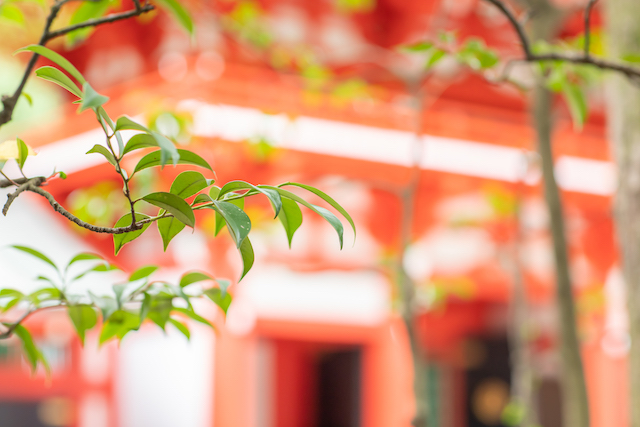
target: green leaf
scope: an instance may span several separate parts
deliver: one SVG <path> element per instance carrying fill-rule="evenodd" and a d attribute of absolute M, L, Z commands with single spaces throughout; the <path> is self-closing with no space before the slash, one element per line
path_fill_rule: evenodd
<path fill-rule="evenodd" d="M 164 329 L 167 321 L 169 320 L 171 312 L 173 308 L 172 297 L 166 294 L 162 294 L 152 299 L 147 317 L 148 318 L 161 328 Z"/>
<path fill-rule="evenodd" d="M 127 312 L 123 310 L 118 310 L 113 313 L 104 324 L 99 339 L 100 345 L 116 337 L 120 340 L 122 340 L 126 334 L 132 330 L 137 330 L 140 325 L 140 317 L 136 314 Z"/>
<path fill-rule="evenodd" d="M 155 192 L 142 197 L 142 200 L 161 208 L 172 214 L 175 218 L 192 228 L 195 228 L 195 217 L 192 209 L 186 201 L 174 194 L 163 192 Z"/>
<path fill-rule="evenodd" d="M 186 273 L 181 277 L 179 285 L 180 287 L 184 287 L 197 282 L 211 280 L 211 281 L 215 280 L 214 278 L 205 273 L 200 272 L 196 271 Z"/>
<path fill-rule="evenodd" d="M 49 367 L 41 352 L 36 346 L 30 333 L 25 327 L 21 325 L 17 325 L 14 330 L 15 335 L 20 339 L 23 345 L 23 349 L 27 360 L 31 368 L 32 374 L 36 372 L 38 362 L 42 363 L 46 370 L 49 371 Z"/>
<path fill-rule="evenodd" d="M 176 307 L 174 307 L 173 310 L 175 312 L 179 312 L 186 315 L 192 319 L 208 326 L 215 329 L 215 326 L 210 322 L 206 319 L 199 315 L 193 311 L 188 309 Z"/>
<path fill-rule="evenodd" d="M 33 106 L 33 100 L 31 96 L 27 93 L 23 91 L 21 94 L 27 101 L 30 106 Z M 1 164 L 0 166 L 0 170 L 2 168 Z"/>
<path fill-rule="evenodd" d="M 131 282 L 145 278 L 149 277 L 152 274 L 159 269 L 159 267 L 154 265 L 148 265 L 150 266 L 145 266 L 140 268 L 135 271 L 130 275 L 128 280 Z"/>
<path fill-rule="evenodd" d="M 18 164 L 21 170 L 23 168 L 27 158 L 29 154 L 29 150 L 27 146 L 24 142 L 24 141 L 19 138 L 17 138 L 17 142 L 18 148 L 19 153 Z"/>
<path fill-rule="evenodd" d="M 82 23 L 88 20 L 98 18 L 103 16 L 109 8 L 110 2 L 109 0 L 101 0 L 95 1 L 88 1 L 82 2 L 80 6 L 76 9 L 71 17 L 69 24 L 72 25 Z M 67 34 L 67 46 L 73 46 L 87 38 L 95 29 L 91 27 L 90 27 L 77 30 Z"/>
<path fill-rule="evenodd" d="M 114 166 L 116 165 L 116 161 L 113 155 L 106 147 L 102 145 L 97 144 L 92 147 L 86 154 L 94 153 L 98 153 L 104 156 L 108 162 Z"/>
<path fill-rule="evenodd" d="M 26 247 L 27 246 L 15 245 L 10 246 L 12 247 L 19 250 L 29 254 L 45 262 L 53 267 L 57 271 L 58 269 L 54 262 L 46 256 L 40 252 L 32 248 Z"/>
<path fill-rule="evenodd" d="M 166 165 L 170 157 L 174 166 L 177 164 L 180 159 L 180 155 L 173 142 L 164 136 L 156 132 L 152 132 L 151 135 L 153 136 L 161 150 L 160 151 L 160 162 L 161 166 Z"/>
<path fill-rule="evenodd" d="M 252 245 L 248 237 L 243 240 L 243 241 L 239 249 L 241 256 L 243 264 L 243 269 L 242 274 L 239 280 L 242 280 L 252 267 L 254 262 L 254 253 Z M 227 293 L 225 288 L 225 290 L 223 290 L 223 294 Z"/>
<path fill-rule="evenodd" d="M 282 198 L 282 209 L 278 217 L 284 228 L 288 239 L 289 247 L 291 249 L 292 239 L 296 231 L 301 225 L 303 221 L 303 218 L 301 210 L 296 202 L 287 198 Z"/>
<path fill-rule="evenodd" d="M 563 89 L 562 95 L 567 103 L 573 120 L 573 124 L 576 129 L 581 130 L 587 118 L 588 110 L 587 103 L 583 92 L 579 85 L 571 84 L 566 84 Z"/>
<path fill-rule="evenodd" d="M 68 264 L 67 268 L 74 264 L 78 262 L 90 260 L 98 260 L 103 261 L 103 258 L 99 255 L 91 253 L 80 253 L 72 258 Z"/>
<path fill-rule="evenodd" d="M 224 219 L 227 225 L 227 227 L 231 236 L 234 240 L 239 249 L 243 241 L 247 236 L 251 229 L 251 221 L 244 211 L 234 204 L 224 201 L 214 201 L 212 208 L 216 210 Z"/>
<path fill-rule="evenodd" d="M 209 191 L 209 196 L 214 200 L 218 199 L 218 196 L 221 190 L 219 187 L 215 186 L 213 186 Z"/>
<path fill-rule="evenodd" d="M 231 181 L 223 186 L 219 193 L 218 198 L 220 198 L 226 194 L 236 190 L 248 189 L 257 191 L 263 194 L 268 198 L 271 203 L 275 213 L 275 217 L 277 217 L 282 207 L 282 203 L 281 198 L 278 192 L 270 189 L 264 188 L 259 187 L 243 181 Z"/>
<path fill-rule="evenodd" d="M 104 104 L 108 102 L 109 98 L 100 94 L 93 89 L 87 81 L 83 85 L 83 95 L 81 105 L 78 111 L 82 112 L 88 109 L 96 109 Z"/>
<path fill-rule="evenodd" d="M 4 2 L 0 7 L 0 17 L 19 25 L 24 27 L 25 22 L 25 18 L 23 13 L 21 9 L 15 5 Z"/>
<path fill-rule="evenodd" d="M 205 178 L 203 174 L 195 171 L 185 171 L 178 175 L 173 182 L 170 189 L 170 193 L 174 194 L 184 199 L 185 199 L 195 194 L 204 189 L 212 183 Z"/>
<path fill-rule="evenodd" d="M 90 290 L 89 295 L 93 303 L 101 310 L 103 322 L 106 322 L 113 313 L 118 310 L 118 306 L 117 302 L 113 297 L 107 296 L 98 296 L 94 295 Z"/>
<path fill-rule="evenodd" d="M 319 197 L 330 205 L 340 213 L 348 221 L 351 226 L 354 233 L 354 240 L 355 242 L 356 230 L 355 223 L 351 217 L 345 209 L 338 203 L 332 198 L 320 190 L 318 189 L 304 184 L 291 182 L 288 182 L 283 184 L 279 185 L 279 187 L 288 186 L 296 186 L 304 189 L 311 192 Z M 287 196 L 285 196 L 293 199 L 306 206 L 309 207 L 307 202 L 302 203 L 299 197 L 294 198 Z M 325 217 L 332 225 L 340 235 L 342 232 L 337 229 L 332 222 L 334 219 L 330 220 Z M 340 225 L 339 229 L 342 230 L 342 225 Z M 290 195 L 294 193 L 286 192 Z M 342 241 L 342 238 L 339 239 Z M 342 242 L 341 245 L 342 248 Z"/>
<path fill-rule="evenodd" d="M 225 315 L 226 315 L 229 307 L 232 301 L 232 297 L 231 294 L 225 292 L 224 295 L 221 289 L 215 288 L 205 290 L 205 295 L 213 301 L 217 305 L 221 308 Z"/>
<path fill-rule="evenodd" d="M 142 324 L 147 317 L 151 306 L 152 301 L 152 297 L 149 293 L 144 293 L 143 301 L 141 305 L 140 314 L 140 324 Z"/>
<path fill-rule="evenodd" d="M 100 264 L 93 267 L 79 274 L 72 279 L 72 281 L 74 281 L 78 280 L 88 274 L 92 272 L 107 272 L 115 270 L 118 270 L 118 268 L 105 262 L 105 264 Z"/>
<path fill-rule="evenodd" d="M 187 340 L 191 339 L 190 338 L 190 333 L 188 327 L 184 324 L 172 318 L 169 318 L 168 321 L 177 329 L 184 335 L 186 336 Z"/>
<path fill-rule="evenodd" d="M 157 220 L 157 227 L 163 242 L 163 246 L 165 253 L 171 240 L 185 228 L 185 224 L 173 217 L 168 217 Z"/>
<path fill-rule="evenodd" d="M 293 193 L 287 191 L 281 188 L 273 187 L 268 188 L 273 188 L 280 192 L 281 196 L 289 198 L 301 204 L 310 209 L 316 213 L 322 216 L 337 232 L 340 244 L 341 250 L 343 246 L 343 228 L 342 224 L 338 218 L 333 214 L 329 211 L 321 207 L 314 205 L 310 203 Z M 266 185 L 261 187 L 267 187 Z"/>
<path fill-rule="evenodd" d="M 167 10 L 190 35 L 193 35 L 194 31 L 194 25 L 191 17 L 189 12 L 185 9 L 179 1 L 175 0 L 157 0 L 157 2 L 162 8 Z"/>
<path fill-rule="evenodd" d="M 59 289 L 54 287 L 50 288 L 46 288 L 38 290 L 28 295 L 28 298 L 36 305 L 42 303 L 40 302 L 55 300 L 61 300 L 62 294 Z"/>
<path fill-rule="evenodd" d="M 85 332 L 95 326 L 97 322 L 97 316 L 95 311 L 91 305 L 75 305 L 68 307 L 67 311 L 72 321 L 80 339 L 82 345 L 84 345 L 85 336 Z"/>
<path fill-rule="evenodd" d="M 432 52 L 427 61 L 424 67 L 428 70 L 430 69 L 443 59 L 446 55 L 446 52 L 440 49 L 437 49 Z"/>
<path fill-rule="evenodd" d="M 65 74 L 56 68 L 49 66 L 43 66 L 35 71 L 36 76 L 41 78 L 52 82 L 60 86 L 71 93 L 79 98 L 82 98 L 82 92 L 75 82 L 74 82 Z"/>
<path fill-rule="evenodd" d="M 210 165 L 200 156 L 192 152 L 181 149 L 176 149 L 180 157 L 177 163 L 180 164 L 189 164 L 199 166 L 207 169 L 213 171 Z M 144 156 L 137 164 L 132 175 L 142 170 L 152 167 L 161 165 L 161 150 L 157 150 Z"/>
<path fill-rule="evenodd" d="M 195 204 L 206 203 L 210 203 L 213 201 L 210 196 L 209 196 L 205 194 L 198 194 L 195 198 L 193 202 L 194 206 Z"/>
<path fill-rule="evenodd" d="M 156 139 L 152 135 L 145 133 L 141 134 L 137 134 L 130 138 L 123 150 L 123 155 L 135 150 L 145 148 L 158 146 Z"/>
<path fill-rule="evenodd" d="M 114 242 L 115 255 L 117 255 L 123 246 L 128 243 L 134 240 L 142 234 L 148 227 L 150 223 L 143 224 L 141 229 L 125 233 L 119 234 L 114 234 L 113 238 Z M 131 212 L 123 216 L 118 220 L 114 226 L 114 228 L 125 227 L 131 225 L 132 217 Z M 136 213 L 135 216 L 136 222 L 149 218 L 149 216 L 140 213 Z"/>
<path fill-rule="evenodd" d="M 418 42 L 410 45 L 404 46 L 403 45 L 402 49 L 410 52 L 423 52 L 431 50 L 434 46 L 434 44 L 430 42 L 426 41 L 421 41 L 423 42 Z"/>
<path fill-rule="evenodd" d="M 148 134 L 150 130 L 144 126 L 134 121 L 129 117 L 125 115 L 118 117 L 116 124 L 116 129 L 114 129 L 118 131 L 123 130 L 137 130 L 145 132 Z"/>
<path fill-rule="evenodd" d="M 86 81 L 80 72 L 66 59 L 57 53 L 43 46 L 37 44 L 33 44 L 20 49 L 19 49 L 14 52 L 14 55 L 22 52 L 29 51 L 35 53 L 44 57 L 50 60 L 61 67 L 75 78 L 79 83 L 83 85 Z"/>

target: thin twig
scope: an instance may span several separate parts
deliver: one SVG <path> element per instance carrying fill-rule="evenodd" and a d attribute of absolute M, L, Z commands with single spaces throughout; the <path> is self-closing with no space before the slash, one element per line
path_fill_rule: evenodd
<path fill-rule="evenodd" d="M 593 66 L 602 70 L 607 70 L 622 73 L 634 82 L 640 82 L 640 68 L 635 67 L 625 63 L 591 56 L 590 54 L 560 53 L 535 54 L 531 49 L 531 45 L 523 26 L 516 17 L 513 11 L 501 0 L 483 0 L 494 5 L 503 13 L 517 33 L 524 55 L 523 61 L 530 62 L 538 62 L 561 61 L 576 64 L 580 64 Z M 590 0 L 588 8 L 590 10 L 595 5 L 595 0 Z"/>
<path fill-rule="evenodd" d="M 150 11 L 154 9 L 154 5 L 146 4 L 143 6 L 139 6 L 139 2 L 136 2 L 136 9 L 119 13 L 111 14 L 101 18 L 92 19 L 78 24 L 69 26 L 55 31 L 50 31 L 52 25 L 59 13 L 62 6 L 72 0 L 59 0 L 54 3 L 46 20 L 44 28 L 38 44 L 43 46 L 49 41 L 53 39 L 83 28 L 94 27 L 134 17 Z M 0 127 L 5 124 L 11 121 L 14 109 L 35 66 L 39 55 L 34 53 L 31 57 L 26 67 L 21 80 L 13 95 L 9 96 L 3 96 L 1 101 L 3 105 L 3 109 L 0 113 Z"/>

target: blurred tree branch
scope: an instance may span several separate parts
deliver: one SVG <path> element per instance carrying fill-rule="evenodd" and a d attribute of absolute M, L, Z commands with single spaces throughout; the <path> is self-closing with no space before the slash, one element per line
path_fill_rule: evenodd
<path fill-rule="evenodd" d="M 56 0 L 52 6 L 46 20 L 44 28 L 38 44 L 44 46 L 49 41 L 53 39 L 84 28 L 94 27 L 127 19 L 146 13 L 154 9 L 154 5 L 148 4 L 140 5 L 138 0 L 135 1 L 136 8 L 132 10 L 108 15 L 101 18 L 93 19 L 57 30 L 51 32 L 51 27 L 58 15 L 62 7 L 72 0 Z M 22 78 L 18 86 L 12 95 L 3 95 L 2 98 L 3 109 L 0 113 L 0 127 L 5 124 L 11 121 L 14 110 L 39 56 L 35 52 L 30 59 L 26 67 Z"/>

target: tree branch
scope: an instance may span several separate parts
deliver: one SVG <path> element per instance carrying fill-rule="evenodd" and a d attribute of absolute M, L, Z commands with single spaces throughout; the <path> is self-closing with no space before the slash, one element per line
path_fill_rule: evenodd
<path fill-rule="evenodd" d="M 111 14 L 101 18 L 92 19 L 75 25 L 70 26 L 54 31 L 50 31 L 52 25 L 59 13 L 62 6 L 72 0 L 57 0 L 53 5 L 47 18 L 45 24 L 41 37 L 38 44 L 43 46 L 49 41 L 53 39 L 83 28 L 94 27 L 141 15 L 154 9 L 154 6 L 149 4 L 142 6 L 136 1 L 136 9 L 119 13 Z M 36 64 L 39 55 L 34 53 L 31 57 L 26 67 L 22 78 L 13 95 L 9 96 L 6 95 L 2 97 L 3 110 L 0 113 L 0 127 L 12 120 L 13 111 Z"/>
<path fill-rule="evenodd" d="M 591 56 L 588 51 L 589 47 L 590 29 L 590 17 L 591 11 L 597 0 L 590 0 L 585 13 L 585 50 L 582 54 L 568 53 L 558 53 L 536 54 L 532 51 L 530 41 L 526 34 L 523 26 L 516 17 L 514 12 L 501 0 L 483 0 L 496 6 L 508 20 L 516 32 L 518 36 L 523 52 L 524 56 L 523 60 L 527 62 L 537 62 L 560 61 L 576 64 L 590 65 L 600 69 L 618 72 L 623 74 L 628 78 L 636 82 L 640 82 L 640 68 L 629 65 L 623 62 L 604 59 Z"/>

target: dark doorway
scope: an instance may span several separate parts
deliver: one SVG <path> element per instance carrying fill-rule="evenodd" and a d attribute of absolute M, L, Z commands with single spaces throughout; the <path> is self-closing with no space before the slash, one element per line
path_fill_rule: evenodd
<path fill-rule="evenodd" d="M 506 336 L 499 336 L 495 337 L 477 337 L 469 339 L 465 347 L 465 357 L 467 364 L 467 368 L 465 372 L 467 427 L 502 427 L 501 417 L 503 409 L 509 400 L 511 372 L 508 342 Z"/>
<path fill-rule="evenodd" d="M 0 402 L 0 426 L 15 427 L 48 427 L 39 420 L 38 413 L 39 402 Z"/>
<path fill-rule="evenodd" d="M 361 427 L 361 351 L 357 349 L 323 353 L 318 362 L 318 402 L 317 406 L 318 422 L 318 427 Z"/>

